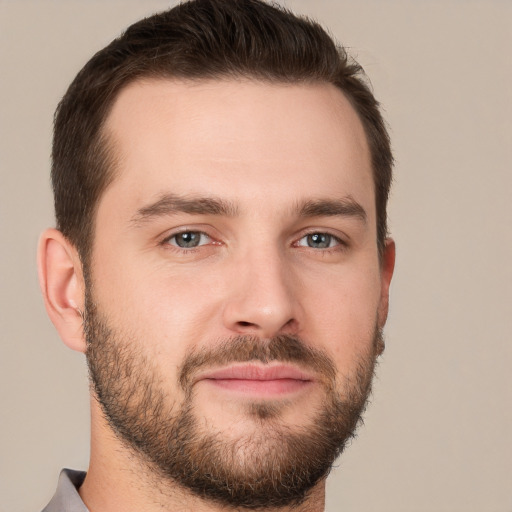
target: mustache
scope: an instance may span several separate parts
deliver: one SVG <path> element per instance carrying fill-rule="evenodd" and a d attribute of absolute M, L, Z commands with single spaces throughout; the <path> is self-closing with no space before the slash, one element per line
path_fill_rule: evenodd
<path fill-rule="evenodd" d="M 254 336 L 241 335 L 224 341 L 212 348 L 204 348 L 196 352 L 192 352 L 187 355 L 179 371 L 179 382 L 183 390 L 189 391 L 192 383 L 194 374 L 205 368 L 226 365 L 231 363 L 250 362 L 256 361 L 265 364 L 275 361 L 294 363 L 313 371 L 327 381 L 333 383 L 336 376 L 336 367 L 333 361 L 324 351 L 308 346 L 300 337 L 289 335 L 280 335 L 264 340 Z"/>

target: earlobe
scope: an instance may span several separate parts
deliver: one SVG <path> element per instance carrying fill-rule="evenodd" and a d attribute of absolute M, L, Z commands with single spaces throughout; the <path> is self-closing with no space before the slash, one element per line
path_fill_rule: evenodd
<path fill-rule="evenodd" d="M 55 229 L 47 229 L 40 237 L 38 252 L 38 269 L 40 285 L 48 315 L 58 331 L 61 338 L 68 347 L 81 352 L 85 352 L 86 346 L 83 328 L 82 315 L 84 304 L 84 286 L 82 268 L 76 248 L 65 238 L 61 232 Z"/>
<path fill-rule="evenodd" d="M 388 237 L 385 241 L 385 245 L 382 256 L 381 267 L 381 294 L 378 315 L 378 326 L 381 330 L 386 323 L 389 307 L 389 292 L 391 280 L 393 275 L 396 255 L 395 241 Z"/>

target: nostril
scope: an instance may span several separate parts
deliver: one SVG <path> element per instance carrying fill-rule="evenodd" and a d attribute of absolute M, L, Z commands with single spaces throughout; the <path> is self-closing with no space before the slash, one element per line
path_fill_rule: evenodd
<path fill-rule="evenodd" d="M 239 326 L 244 327 L 249 327 L 253 325 L 252 323 L 245 321 L 242 321 L 238 322 Z"/>

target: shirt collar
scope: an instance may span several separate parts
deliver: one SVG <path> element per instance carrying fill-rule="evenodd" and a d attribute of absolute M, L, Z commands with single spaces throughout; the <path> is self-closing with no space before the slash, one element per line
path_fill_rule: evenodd
<path fill-rule="evenodd" d="M 60 474 L 56 492 L 48 505 L 44 508 L 42 512 L 89 512 L 87 508 L 79 496 L 78 489 L 85 479 L 86 473 L 82 471 L 77 471 L 69 469 L 63 469 Z"/>

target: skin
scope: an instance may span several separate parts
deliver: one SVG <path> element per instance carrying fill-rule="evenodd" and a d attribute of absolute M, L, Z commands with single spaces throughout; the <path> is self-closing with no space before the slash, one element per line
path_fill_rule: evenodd
<path fill-rule="evenodd" d="M 296 335 L 331 357 L 340 376 L 338 393 L 345 394 L 342 383 L 353 376 L 358 361 L 370 352 L 376 325 L 383 328 L 387 317 L 389 288 L 394 264 L 394 242 L 387 240 L 382 260 L 377 251 L 374 188 L 368 147 L 361 121 L 342 93 L 331 85 L 279 85 L 246 80 L 183 82 L 166 80 L 134 82 L 121 92 L 107 121 L 106 132 L 111 138 L 118 163 L 117 176 L 99 200 L 91 267 L 95 303 L 113 327 L 141 343 L 140 351 L 154 363 L 171 402 L 179 406 L 185 397 L 177 384 L 178 369 L 188 353 L 244 333 L 264 339 L 281 334 Z M 92 393 L 92 432 L 90 469 L 79 494 L 91 511 L 166 510 L 223 511 L 180 490 L 167 488 L 155 497 L 156 482 L 110 429 Z M 313 377 L 311 384 L 276 393 L 274 388 L 230 389 L 203 380 L 195 386 L 194 406 L 206 425 L 230 438 L 257 431 L 257 423 L 247 412 L 248 402 L 265 399 L 279 407 L 279 421 L 290 429 L 307 426 L 324 393 Z M 48 312 L 66 345 L 85 353 L 85 343 L 80 315 L 84 302 L 83 272 L 76 250 L 55 230 L 46 230 L 41 239 L 39 253 L 41 284 Z M 224 214 L 175 212 L 148 216 L 148 207 L 170 193 L 183 198 L 214 197 L 234 207 Z M 365 216 L 351 214 L 300 216 L 297 205 L 320 199 L 359 205 Z M 198 248 L 180 249 L 172 237 L 183 230 L 205 233 Z M 315 487 L 303 510 L 324 510 L 325 481 Z M 325 233 L 332 236 L 329 248 L 308 247 L 308 234 Z"/>

